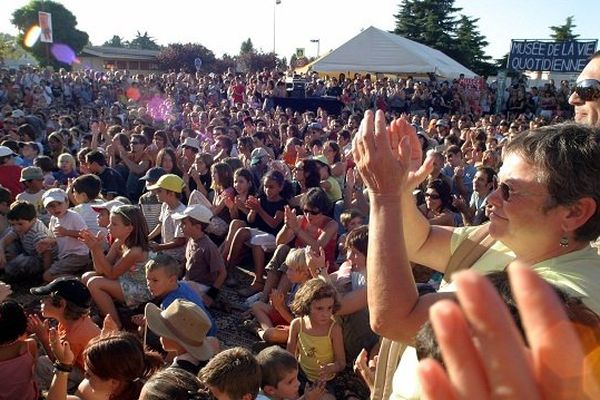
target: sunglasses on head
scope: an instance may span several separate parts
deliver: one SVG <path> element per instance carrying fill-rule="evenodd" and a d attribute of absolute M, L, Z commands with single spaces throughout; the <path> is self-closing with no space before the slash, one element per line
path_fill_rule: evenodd
<path fill-rule="evenodd" d="M 303 211 L 304 214 L 308 214 L 317 215 L 321 213 L 320 210 L 313 210 L 305 208 Z"/>
<path fill-rule="evenodd" d="M 426 198 L 429 198 L 433 200 L 439 200 L 441 198 L 439 194 L 429 193 L 426 192 L 424 195 Z"/>
<path fill-rule="evenodd" d="M 586 79 L 577 82 L 575 86 L 571 89 L 571 93 L 577 93 L 578 97 L 583 101 L 592 101 L 600 98 L 600 81 L 595 79 Z"/>

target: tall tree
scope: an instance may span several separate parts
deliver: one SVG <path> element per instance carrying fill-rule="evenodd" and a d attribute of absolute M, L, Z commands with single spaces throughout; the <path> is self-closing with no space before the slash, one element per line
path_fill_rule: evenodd
<path fill-rule="evenodd" d="M 490 63 L 491 57 L 485 54 L 484 49 L 488 44 L 484 35 L 479 32 L 477 25 L 479 18 L 473 18 L 463 15 L 461 15 L 458 21 L 457 28 L 455 33 L 456 37 L 456 60 L 462 64 L 467 66 L 479 75 L 489 75 L 494 69 L 493 65 Z"/>
<path fill-rule="evenodd" d="M 130 42 L 129 47 L 134 48 L 148 50 L 161 50 L 161 46 L 158 45 L 153 38 L 148 35 L 148 32 L 146 32 L 142 35 L 138 30 L 136 37 Z"/>
<path fill-rule="evenodd" d="M 157 55 L 157 59 L 162 70 L 175 70 L 177 71 L 182 69 L 191 72 L 195 71 L 195 59 L 199 57 L 202 61 L 202 70 L 211 72 L 216 61 L 216 58 L 213 52 L 200 44 L 194 43 L 180 44 L 182 43 L 171 43 Z"/>
<path fill-rule="evenodd" d="M 29 55 L 29 53 L 19 46 L 15 37 L 9 34 L 4 33 L 0 33 L 0 66 L 7 60 L 15 60 L 23 58 Z"/>
<path fill-rule="evenodd" d="M 396 25 L 394 33 L 429 46 L 444 52 L 449 55 L 455 51 L 453 36 L 457 24 L 457 20 L 454 14 L 462 9 L 454 6 L 454 0 L 402 0 L 399 11 L 395 16 L 396 20 Z"/>
<path fill-rule="evenodd" d="M 67 44 L 77 55 L 88 42 L 89 37 L 87 33 L 76 29 L 77 23 L 76 17 L 67 9 L 62 4 L 49 0 L 46 1 L 34 0 L 24 6 L 14 11 L 12 15 L 11 23 L 18 28 L 19 32 L 17 39 L 20 45 L 27 51 L 31 52 L 41 65 L 52 65 L 57 68 L 65 67 L 64 63 L 60 62 L 54 58 L 49 50 L 49 44 L 38 42 L 30 48 L 25 46 L 23 41 L 26 33 L 33 26 L 38 24 L 38 11 L 45 11 L 51 13 L 52 17 L 53 35 L 53 39 L 54 43 Z"/>
<path fill-rule="evenodd" d="M 249 37 L 246 41 L 242 42 L 240 50 L 240 54 L 251 53 L 255 52 L 255 50 L 252 42 L 250 38 Z"/>
<path fill-rule="evenodd" d="M 113 35 L 111 39 L 103 43 L 103 46 L 113 47 L 120 48 L 128 47 L 129 46 L 129 42 L 125 40 L 118 35 Z"/>
<path fill-rule="evenodd" d="M 550 35 L 553 40 L 558 41 L 568 41 L 577 39 L 579 36 L 578 34 L 574 34 L 572 31 L 577 25 L 573 24 L 574 16 L 568 16 L 566 19 L 565 24 L 557 26 L 550 26 L 550 29 L 553 33 Z"/>

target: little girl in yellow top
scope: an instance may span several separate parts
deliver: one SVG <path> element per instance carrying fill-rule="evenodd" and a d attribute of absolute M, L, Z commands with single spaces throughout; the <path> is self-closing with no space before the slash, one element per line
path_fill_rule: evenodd
<path fill-rule="evenodd" d="M 345 368 L 346 363 L 342 332 L 341 328 L 333 319 L 333 315 L 339 307 L 336 297 L 336 292 L 333 286 L 318 278 L 307 281 L 299 290 L 290 306 L 291 311 L 298 317 L 291 322 L 287 348 L 289 352 L 295 355 L 300 366 L 300 381 L 308 381 L 313 384 L 332 380 L 336 374 Z M 321 399 L 335 399 L 331 393 L 331 388 L 327 387 L 328 392 Z"/>

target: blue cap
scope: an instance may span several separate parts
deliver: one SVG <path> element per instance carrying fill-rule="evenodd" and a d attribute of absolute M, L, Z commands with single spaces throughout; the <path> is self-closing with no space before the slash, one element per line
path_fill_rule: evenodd
<path fill-rule="evenodd" d="M 153 167 L 148 170 L 144 176 L 139 179 L 141 180 L 145 180 L 151 182 L 157 182 L 161 176 L 165 175 L 167 173 L 166 172 L 163 168 L 159 167 Z"/>

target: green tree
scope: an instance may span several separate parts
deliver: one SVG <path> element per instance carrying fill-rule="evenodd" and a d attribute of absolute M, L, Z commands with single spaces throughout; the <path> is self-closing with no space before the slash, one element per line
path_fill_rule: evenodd
<path fill-rule="evenodd" d="M 458 21 L 457 28 L 455 33 L 456 37 L 456 61 L 468 67 L 476 73 L 480 75 L 488 75 L 494 71 L 494 66 L 490 63 L 491 57 L 485 54 L 484 49 L 488 44 L 484 35 L 479 32 L 477 25 L 479 18 L 473 18 L 463 15 L 461 15 Z"/>
<path fill-rule="evenodd" d="M 136 37 L 130 43 L 128 47 L 133 48 L 148 50 L 161 50 L 161 46 L 158 45 L 153 38 L 148 35 L 148 32 L 146 32 L 142 35 L 138 30 Z"/>
<path fill-rule="evenodd" d="M 4 33 L 0 33 L 0 66 L 7 60 L 15 60 L 23 58 L 30 54 L 19 46 L 15 37 L 9 34 Z"/>
<path fill-rule="evenodd" d="M 251 53 L 255 52 L 255 50 L 252 42 L 250 38 L 249 37 L 246 41 L 242 42 L 240 50 L 240 54 Z"/>
<path fill-rule="evenodd" d="M 103 46 L 113 47 L 120 48 L 129 47 L 129 42 L 117 35 L 113 35 L 113 37 L 109 40 L 103 43 Z"/>
<path fill-rule="evenodd" d="M 403 0 L 399 7 L 399 12 L 395 15 L 396 21 L 396 25 L 394 33 L 442 51 L 451 56 L 456 51 L 456 47 L 453 38 L 457 23 L 457 20 L 454 14 L 462 9 L 454 6 L 454 0 Z"/>
<path fill-rule="evenodd" d="M 157 59 L 162 70 L 173 70 L 178 71 L 183 69 L 188 72 L 193 72 L 196 70 L 194 60 L 199 57 L 202 61 L 202 71 L 212 71 L 216 62 L 216 58 L 213 52 L 200 44 L 194 43 L 180 44 L 182 43 L 171 43 L 157 55 Z"/>
<path fill-rule="evenodd" d="M 550 35 L 553 40 L 558 41 L 568 41 L 577 39 L 579 36 L 578 34 L 574 34 L 572 31 L 577 25 L 573 24 L 574 16 L 568 16 L 566 19 L 565 24 L 557 26 L 550 26 L 550 29 L 553 33 Z"/>
<path fill-rule="evenodd" d="M 67 45 L 77 54 L 81 51 L 88 41 L 88 34 L 77 29 L 77 19 L 72 13 L 61 4 L 50 0 L 46 1 L 32 0 L 31 2 L 13 12 L 11 22 L 18 28 L 19 32 L 17 39 L 18 43 L 27 51 L 31 53 L 43 65 L 51 65 L 56 68 L 65 67 L 65 65 L 52 57 L 49 48 L 51 44 L 43 43 L 39 41 L 30 48 L 26 47 L 23 42 L 24 36 L 31 27 L 38 24 L 38 11 L 45 11 L 51 13 L 52 17 L 53 35 L 53 39 L 54 43 L 61 43 Z"/>

